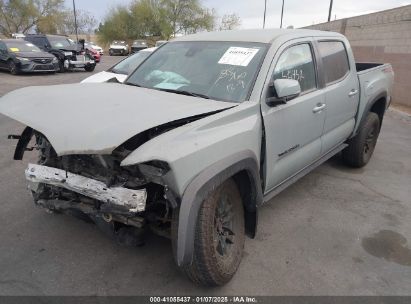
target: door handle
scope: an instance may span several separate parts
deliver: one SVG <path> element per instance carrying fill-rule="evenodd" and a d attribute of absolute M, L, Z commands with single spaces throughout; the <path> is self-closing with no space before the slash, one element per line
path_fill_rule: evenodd
<path fill-rule="evenodd" d="M 348 95 L 350 97 L 354 96 L 358 94 L 358 90 L 354 89 L 350 91 Z"/>
<path fill-rule="evenodd" d="M 318 103 L 320 104 L 316 104 L 318 105 L 312 109 L 313 113 L 317 113 L 323 110 L 324 108 L 325 110 L 326 104 L 324 103 Z"/>

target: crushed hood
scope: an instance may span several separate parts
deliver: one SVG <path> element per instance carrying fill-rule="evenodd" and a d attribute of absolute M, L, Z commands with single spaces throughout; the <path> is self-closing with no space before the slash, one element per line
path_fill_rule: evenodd
<path fill-rule="evenodd" d="M 237 104 L 211 100 L 125 85 L 112 83 L 89 83 L 79 84 L 31 87 L 20 89 L 7 94 L 0 98 L 0 113 L 10 117 L 40 132 L 48 138 L 58 155 L 73 154 L 109 154 L 117 147 L 132 137 L 148 129 L 173 121 L 229 108 Z"/>

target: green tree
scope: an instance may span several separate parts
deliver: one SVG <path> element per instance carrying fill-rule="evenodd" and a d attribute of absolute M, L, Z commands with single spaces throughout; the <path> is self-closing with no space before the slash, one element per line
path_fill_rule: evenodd
<path fill-rule="evenodd" d="M 93 32 L 97 23 L 97 21 L 94 16 L 90 13 L 86 11 L 76 9 L 77 25 L 77 29 L 79 34 L 89 34 Z M 72 10 L 66 10 L 63 15 L 63 17 L 60 21 L 60 33 L 67 34 L 75 34 L 75 24 L 74 15 Z"/>
<path fill-rule="evenodd" d="M 134 24 L 129 8 L 124 6 L 118 6 L 113 8 L 109 14 L 105 18 L 104 22 L 100 24 L 99 28 L 96 32 L 99 36 L 99 41 L 104 44 L 108 44 L 113 40 L 126 40 L 135 38 L 136 25 Z"/>
<path fill-rule="evenodd" d="M 220 31 L 225 30 L 232 30 L 237 28 L 241 25 L 241 21 L 239 16 L 237 14 L 233 13 L 234 14 L 227 14 L 222 17 L 221 22 L 221 23 L 218 28 Z"/>
<path fill-rule="evenodd" d="M 155 0 L 141 0 L 139 1 L 135 1 L 130 5 L 130 9 L 131 17 L 134 22 L 134 33 L 133 38 L 143 38 L 147 36 L 161 36 L 162 29 L 161 10 L 159 1 Z"/>
<path fill-rule="evenodd" d="M 64 0 L 0 0 L 0 31 L 4 36 L 9 36 L 13 33 L 27 33 L 38 25 L 39 22 L 43 22 L 43 24 L 49 22 L 53 23 L 60 13 L 60 12 L 64 10 Z"/>
<path fill-rule="evenodd" d="M 162 17 L 165 22 L 163 30 L 166 37 L 165 38 L 179 34 L 188 34 L 197 32 L 203 30 L 212 30 L 214 26 L 214 21 L 215 17 L 214 10 L 208 10 L 202 6 L 199 0 L 161 0 Z"/>
<path fill-rule="evenodd" d="M 135 0 L 128 6 L 119 6 L 111 11 L 104 19 L 104 22 L 100 24 L 97 33 L 101 42 L 106 44 L 115 39 L 130 40 L 152 36 L 161 37 L 167 39 L 178 34 L 188 34 L 206 30 L 212 30 L 214 26 L 215 12 L 216 11 L 204 8 L 199 0 Z"/>

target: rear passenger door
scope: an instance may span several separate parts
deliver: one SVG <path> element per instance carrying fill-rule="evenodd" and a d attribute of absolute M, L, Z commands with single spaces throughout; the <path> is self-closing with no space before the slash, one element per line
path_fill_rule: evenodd
<path fill-rule="evenodd" d="M 319 158 L 321 151 L 321 139 L 325 118 L 323 95 L 319 87 L 315 56 L 311 38 L 294 40 L 292 44 L 283 45 L 277 53 L 271 66 L 266 86 L 275 79 L 285 78 L 298 80 L 301 87 L 301 93 L 298 97 L 276 106 L 270 106 L 263 100 L 261 104 L 266 139 L 265 148 L 266 161 L 264 171 L 266 183 L 265 187 L 266 193 Z M 271 92 L 269 87 L 265 91 Z"/>
<path fill-rule="evenodd" d="M 324 92 L 326 107 L 326 116 L 322 144 L 322 154 L 326 153 L 346 140 L 353 130 L 355 123 L 355 117 L 359 101 L 359 84 L 351 50 L 349 48 L 349 44 L 338 40 L 319 40 L 316 44 L 320 58 L 319 58 L 322 69 L 321 77 L 325 85 Z"/>

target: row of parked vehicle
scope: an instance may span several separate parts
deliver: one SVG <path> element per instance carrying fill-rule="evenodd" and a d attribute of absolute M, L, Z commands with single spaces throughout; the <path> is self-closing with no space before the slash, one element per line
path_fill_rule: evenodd
<path fill-rule="evenodd" d="M 24 72 L 63 72 L 79 68 L 89 72 L 94 71 L 96 65 L 100 60 L 104 52 L 102 48 L 93 43 L 82 40 L 78 43 L 65 36 L 53 35 L 34 34 L 14 39 L 8 39 L 0 40 L 0 68 L 6 70 L 15 75 Z"/>
<path fill-rule="evenodd" d="M 148 43 L 144 40 L 134 40 L 130 48 L 126 41 L 115 40 L 110 44 L 109 49 L 109 54 L 110 56 L 119 55 L 123 55 L 121 56 L 132 54 L 148 48 Z M 156 42 L 155 47 L 158 47 L 167 42 L 166 40 L 160 40 Z"/>

